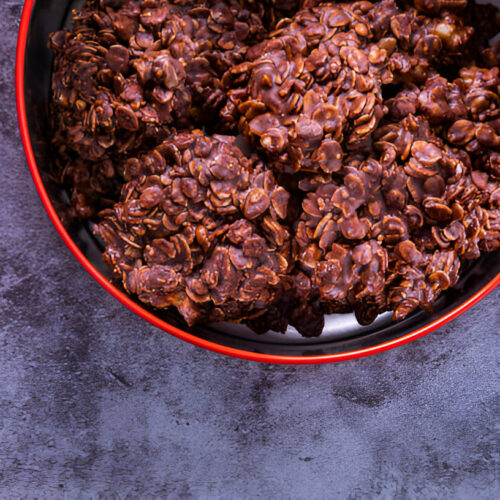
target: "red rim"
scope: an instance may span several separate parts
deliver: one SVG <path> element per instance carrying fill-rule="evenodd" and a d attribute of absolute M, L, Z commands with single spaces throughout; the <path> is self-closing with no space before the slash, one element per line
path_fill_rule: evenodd
<path fill-rule="evenodd" d="M 224 346 L 192 335 L 165 322 L 140 306 L 109 282 L 88 260 L 70 237 L 60 220 L 50 200 L 43 183 L 36 162 L 30 139 L 26 113 L 24 90 L 24 75 L 25 55 L 31 15 L 35 0 L 25 0 L 19 30 L 16 60 L 16 94 L 18 114 L 21 136 L 30 171 L 43 204 L 50 218 L 64 242 L 83 267 L 111 294 L 131 310 L 155 326 L 182 340 L 206 349 L 233 357 L 262 362 L 295 365 L 326 363 L 344 361 L 376 354 L 405 344 L 421 337 L 443 326 L 473 306 L 497 287 L 500 283 L 500 273 L 484 287 L 464 302 L 443 316 L 427 325 L 393 340 L 369 347 L 346 352 L 320 355 L 292 356 L 264 354 L 251 352 Z"/>

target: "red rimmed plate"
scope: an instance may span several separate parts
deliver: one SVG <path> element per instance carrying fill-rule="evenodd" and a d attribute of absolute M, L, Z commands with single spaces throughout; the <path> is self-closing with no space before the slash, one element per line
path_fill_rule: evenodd
<path fill-rule="evenodd" d="M 285 335 L 270 332 L 263 336 L 254 334 L 240 325 L 219 324 L 189 329 L 176 314 L 156 312 L 143 306 L 125 294 L 113 283 L 109 272 L 102 262 L 101 249 L 89 226 L 83 223 L 67 227 L 60 218 L 67 200 L 66 192 L 52 183 L 47 174 L 51 158 L 48 150 L 47 123 L 51 65 L 51 54 L 47 47 L 48 34 L 60 28 L 65 22 L 71 9 L 81 3 L 69 0 L 26 0 L 20 24 L 16 63 L 16 87 L 18 111 L 21 134 L 30 170 L 45 209 L 63 240 L 80 263 L 105 289 L 130 309 L 157 327 L 181 339 L 204 348 L 235 357 L 264 362 L 288 364 L 307 364 L 343 361 L 370 355 L 402 345 L 429 333 L 452 320 L 477 303 L 500 284 L 500 252 L 485 255 L 466 269 L 458 285 L 440 297 L 436 304 L 434 313 L 417 312 L 400 323 L 393 323 L 388 314 L 380 316 L 370 327 L 359 327 L 353 315 L 335 315 L 327 318 L 324 335 L 318 339 L 304 339 L 292 329 Z"/>

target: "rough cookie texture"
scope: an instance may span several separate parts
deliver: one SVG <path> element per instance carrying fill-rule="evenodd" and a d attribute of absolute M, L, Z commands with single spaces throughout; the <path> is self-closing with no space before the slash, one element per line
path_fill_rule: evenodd
<path fill-rule="evenodd" d="M 381 86 L 383 81 L 390 83 L 393 79 L 387 68 L 388 51 L 382 46 L 372 42 L 374 33 L 387 31 L 390 17 L 397 10 L 392 2 L 373 5 L 366 2 L 353 4 L 325 4 L 311 10 L 300 11 L 292 20 L 285 20 L 270 38 L 248 51 L 246 62 L 228 72 L 222 81 L 228 90 L 229 102 L 222 114 L 228 122 L 238 121 L 240 129 L 248 139 L 265 153 L 270 165 L 279 171 L 292 174 L 300 170 L 311 172 L 322 171 L 329 174 L 339 169 L 342 163 L 342 143 L 353 148 L 373 131 L 384 114 Z M 367 23 L 371 13 L 378 21 L 373 28 Z"/>
<path fill-rule="evenodd" d="M 101 214 L 103 221 L 97 227 L 96 232 L 106 243 L 105 259 L 122 278 L 125 289 L 150 305 L 160 308 L 176 306 L 190 326 L 200 321 L 249 320 L 258 318 L 278 301 L 282 287 L 281 279 L 290 271 L 289 234 L 280 221 L 286 218 L 289 194 L 276 184 L 273 174 L 258 161 L 245 158 L 229 137 L 222 136 L 206 137 L 199 131 L 179 134 L 153 151 L 128 162 L 136 164 L 135 179 L 124 186 L 120 203 Z"/>
<path fill-rule="evenodd" d="M 238 122 L 240 130 L 253 144 L 264 152 L 270 165 L 277 170 L 291 174 L 300 171 L 333 173 L 342 165 L 342 150 L 353 151 L 365 146 L 386 111 L 383 95 L 383 86 L 417 83 L 424 83 L 434 64 L 454 64 L 458 56 L 472 46 L 474 29 L 463 24 L 459 17 L 448 13 L 434 19 L 420 15 L 414 8 L 400 14 L 394 0 L 383 0 L 378 3 L 361 2 L 337 4 L 326 3 L 310 10 L 301 11 L 292 19 L 285 19 L 267 40 L 255 46 L 247 53 L 247 61 L 226 73 L 223 82 L 228 90 L 229 101 L 222 114 L 228 123 Z"/>
<path fill-rule="evenodd" d="M 96 231 L 106 245 L 104 256 L 128 292 L 154 308 L 176 307 L 189 325 L 211 321 L 244 322 L 258 332 L 285 331 L 289 323 L 306 336 L 319 335 L 324 327 L 324 314 L 354 311 L 361 324 L 368 324 L 384 311 L 393 311 L 394 320 L 400 320 L 419 307 L 430 311 L 440 293 L 455 285 L 469 262 L 500 247 L 500 44 L 487 42 L 500 31 L 500 17 L 497 8 L 463 0 L 391 0 L 325 3 L 315 0 L 227 0 L 204 2 L 196 0 L 92 0 L 74 18 L 74 30 L 54 33 L 50 42 L 55 54 L 53 85 L 54 144 L 57 154 L 56 175 L 72 189 L 72 200 L 77 216 L 97 221 Z"/>
<path fill-rule="evenodd" d="M 308 276 L 307 299 L 320 301 L 328 312 L 354 309 L 361 323 L 370 323 L 377 314 L 385 310 L 393 310 L 395 319 L 401 319 L 417 307 L 430 310 L 439 293 L 457 283 L 461 262 L 477 258 L 482 250 L 500 249 L 499 217 L 500 213 L 498 177 L 475 169 L 466 155 L 452 149 L 432 133 L 426 121 L 411 115 L 400 122 L 380 127 L 374 134 L 377 139 L 375 147 L 382 155 L 377 159 L 352 156 L 346 159 L 337 181 L 321 185 L 303 200 L 303 212 L 296 226 L 297 257 L 300 271 Z"/>
<path fill-rule="evenodd" d="M 170 134 L 170 126 L 187 128 L 216 120 L 219 108 L 224 105 L 225 95 L 221 88 L 220 79 L 224 72 L 243 59 L 249 43 L 263 36 L 263 27 L 258 17 L 241 8 L 236 0 L 197 2 L 154 0 L 132 0 L 120 1 L 89 1 L 81 12 L 74 15 L 72 31 L 58 31 L 51 36 L 50 44 L 55 54 L 54 70 L 52 82 L 54 142 L 62 162 L 57 172 L 75 186 L 74 199 L 80 215 L 94 215 L 95 198 L 91 194 L 96 190 L 113 197 L 115 184 L 106 180 L 115 176 L 110 166 L 102 166 L 103 162 L 125 156 L 158 144 Z"/>

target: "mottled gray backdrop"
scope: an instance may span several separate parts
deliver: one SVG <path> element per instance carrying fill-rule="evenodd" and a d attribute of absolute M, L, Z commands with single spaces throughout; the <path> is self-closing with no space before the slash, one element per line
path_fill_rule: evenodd
<path fill-rule="evenodd" d="M 13 80 L 15 41 L 22 0 L 0 0 L 1 103 L 0 262 L 0 498 L 130 498 L 145 497 L 194 498 L 490 498 L 499 497 L 498 362 L 500 319 L 500 289 L 447 327 L 409 345 L 371 358 L 335 365 L 300 367 L 267 366 L 228 358 L 188 345 L 146 324 L 106 293 L 76 262 L 57 235 L 39 201 L 27 169 L 17 129 Z"/>

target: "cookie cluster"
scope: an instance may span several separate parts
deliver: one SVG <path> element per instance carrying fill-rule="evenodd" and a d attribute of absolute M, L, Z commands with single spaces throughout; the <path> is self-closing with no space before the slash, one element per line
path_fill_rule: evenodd
<path fill-rule="evenodd" d="M 500 45 L 488 43 L 500 30 L 500 15 L 496 7 L 464 1 L 429 0 L 335 3 L 312 0 L 90 0 L 73 17 L 73 30 L 55 32 L 49 41 L 55 55 L 52 83 L 53 146 L 56 154 L 54 174 L 71 189 L 74 215 L 92 219 L 105 246 L 104 257 L 127 292 L 153 308 L 176 308 L 189 325 L 215 321 L 244 322 L 258 332 L 285 331 L 289 323 L 307 337 L 322 333 L 325 314 L 354 311 L 359 322 L 366 325 L 388 309 L 398 321 L 419 307 L 430 311 L 439 294 L 456 284 L 466 263 L 500 247 Z"/>

